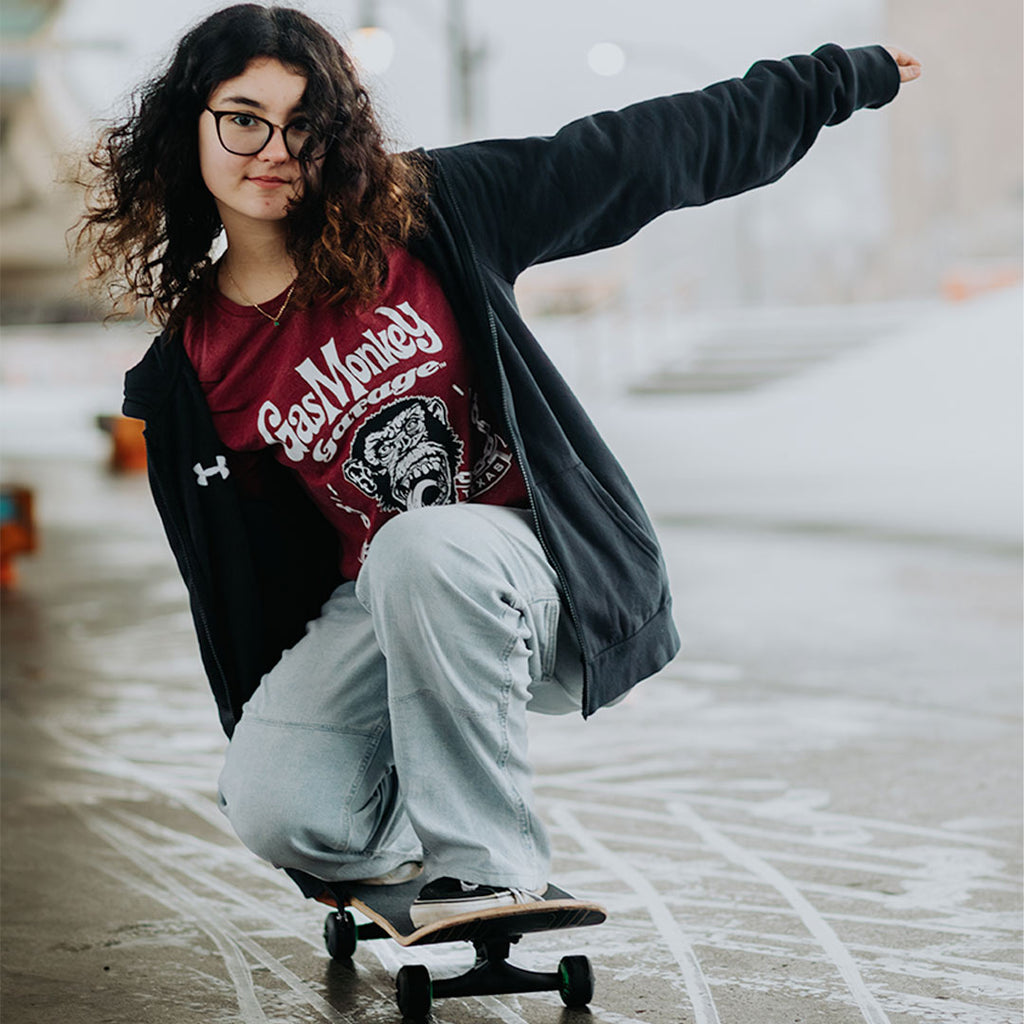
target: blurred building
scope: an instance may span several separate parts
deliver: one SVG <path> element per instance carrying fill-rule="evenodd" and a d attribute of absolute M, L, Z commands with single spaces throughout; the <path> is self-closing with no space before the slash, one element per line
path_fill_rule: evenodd
<path fill-rule="evenodd" d="M 956 0 L 887 0 L 887 37 L 917 55 L 924 65 L 924 75 L 893 108 L 889 128 L 889 237 L 874 274 L 874 291 L 928 292 L 943 288 L 953 296 L 1020 278 L 1024 208 L 1024 111 L 1022 107 L 1021 39 L 1024 34 L 1024 9 L 1019 0 L 979 0 L 969 5 Z"/>
<path fill-rule="evenodd" d="M 1021 40 L 1023 30 L 1021 0 L 979 0 L 969 5 L 958 0 L 885 0 L 879 41 L 906 49 L 923 63 L 922 79 L 904 85 L 898 98 L 878 116 L 866 111 L 841 128 L 826 130 L 824 143 L 847 146 L 848 167 L 835 177 L 856 182 L 855 170 L 874 169 L 876 188 L 832 197 L 832 205 L 845 205 L 853 220 L 808 258 L 795 251 L 768 248 L 763 272 L 773 283 L 766 295 L 806 303 L 791 269 L 798 266 L 814 285 L 811 301 L 861 301 L 932 297 L 942 294 L 955 298 L 1021 280 L 1024 173 Z M 876 124 L 885 127 L 880 147 L 857 149 L 856 133 Z M 830 207 L 826 200 L 816 215 L 827 221 Z M 873 232 L 862 230 L 857 221 L 874 226 Z"/>
<path fill-rule="evenodd" d="M 78 284 L 79 271 L 69 260 L 65 234 L 80 214 L 80 198 L 78 190 L 57 180 L 69 170 L 65 165 L 69 137 L 80 128 L 55 68 L 60 59 L 50 34 L 62 0 L 4 0 L 0 6 L 0 323 L 85 319 L 91 312 Z"/>

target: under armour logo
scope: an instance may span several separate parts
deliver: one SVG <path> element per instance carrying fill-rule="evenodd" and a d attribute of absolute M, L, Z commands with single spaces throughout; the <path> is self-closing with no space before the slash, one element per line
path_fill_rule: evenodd
<path fill-rule="evenodd" d="M 227 465 L 225 456 L 219 454 L 216 458 L 216 464 L 207 470 L 198 462 L 192 467 L 197 476 L 197 481 L 198 485 L 204 487 L 208 486 L 208 481 L 210 477 L 220 475 L 223 479 L 227 479 L 229 475 L 229 470 Z"/>

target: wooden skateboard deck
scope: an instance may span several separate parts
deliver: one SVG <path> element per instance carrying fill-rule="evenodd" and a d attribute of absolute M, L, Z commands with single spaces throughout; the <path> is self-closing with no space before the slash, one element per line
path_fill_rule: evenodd
<path fill-rule="evenodd" d="M 567 892 L 553 885 L 548 887 L 543 902 L 494 908 L 481 913 L 460 915 L 416 929 L 410 918 L 409 909 L 423 884 L 419 879 L 399 886 L 350 886 L 337 893 L 347 905 L 359 911 L 385 931 L 389 937 L 404 946 L 484 939 L 600 924 L 606 919 L 606 911 L 597 903 L 575 899 Z"/>

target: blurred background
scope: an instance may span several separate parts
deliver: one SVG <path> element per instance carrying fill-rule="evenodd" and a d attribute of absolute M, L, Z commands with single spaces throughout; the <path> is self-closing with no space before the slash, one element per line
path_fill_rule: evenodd
<path fill-rule="evenodd" d="M 1021 7 L 1017 0 L 817 0 L 732 0 L 714 5 L 656 0 L 522 0 L 514 5 L 475 0 L 342 0 L 300 5 L 345 38 L 357 55 L 396 147 L 441 145 L 473 137 L 551 133 L 570 118 L 742 74 L 756 59 L 809 51 L 824 42 L 897 44 L 922 60 L 925 74 L 882 111 L 861 111 L 843 126 L 824 130 L 808 157 L 771 188 L 662 218 L 618 249 L 531 270 L 519 282 L 519 300 L 541 339 L 584 397 L 657 515 L 791 516 L 978 533 L 1012 539 L 1020 537 L 1020 379 L 1022 186 Z M 82 266 L 67 256 L 66 233 L 78 216 L 80 196 L 59 179 L 88 146 L 102 119 L 124 108 L 131 90 L 167 57 L 182 31 L 220 5 L 192 0 L 155 5 L 102 0 L 4 0 L 0 13 L 0 300 L 3 450 L 6 459 L 106 458 L 110 439 L 94 426 L 96 417 L 117 412 L 122 371 L 140 356 L 153 332 L 144 322 L 100 327 L 103 311 L 81 286 Z"/>
<path fill-rule="evenodd" d="M 732 1021 L 965 1021 L 996 1024 L 1019 1018 L 1021 741 L 1022 255 L 1022 6 L 1010 0 L 293 0 L 350 42 L 396 147 L 442 145 L 477 136 L 548 134 L 576 116 L 741 75 L 758 59 L 809 51 L 823 43 L 896 45 L 921 59 L 925 71 L 889 105 L 823 131 L 808 156 L 774 186 L 661 218 L 618 249 L 527 271 L 516 290 L 533 330 L 575 388 L 640 491 L 663 541 L 684 652 L 609 719 L 530 726 L 545 812 L 556 812 L 561 883 L 612 901 L 613 920 L 594 948 L 604 971 L 593 1021 L 674 1023 L 691 1003 L 695 1020 Z M 156 330 L 140 320 L 106 325 L 65 245 L 81 196 L 60 181 L 135 87 L 167 58 L 183 31 L 221 4 L 191 0 L 0 0 L 0 581 L 3 585 L 3 749 L 4 1021 L 143 1021 L 284 1020 L 346 1020 L 378 1020 L 394 953 L 331 972 L 316 941 L 321 917 L 230 838 L 213 796 L 223 745 L 194 642 L 187 601 L 149 493 L 137 421 L 119 419 L 123 373 L 142 356 Z M 445 1020 L 555 1020 L 526 997 L 445 1010 Z"/>

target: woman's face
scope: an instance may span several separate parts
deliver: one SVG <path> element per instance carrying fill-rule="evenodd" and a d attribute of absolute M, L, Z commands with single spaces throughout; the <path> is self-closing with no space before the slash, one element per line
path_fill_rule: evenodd
<path fill-rule="evenodd" d="M 289 202 L 300 197 L 303 183 L 299 162 L 286 149 L 282 131 L 276 128 L 264 147 L 252 155 L 237 155 L 230 152 L 220 143 L 215 116 L 207 109 L 199 118 L 199 155 L 202 178 L 215 200 L 222 222 L 230 237 L 233 229 L 260 222 L 283 221 L 288 211 Z M 307 84 L 306 79 L 272 58 L 258 58 L 250 62 L 242 74 L 219 84 L 210 95 L 207 106 L 214 111 L 236 112 L 235 125 L 254 124 L 244 115 L 255 115 L 279 126 L 287 126 L 302 116 L 302 99 Z M 231 115 L 222 119 L 222 134 L 229 139 Z"/>

